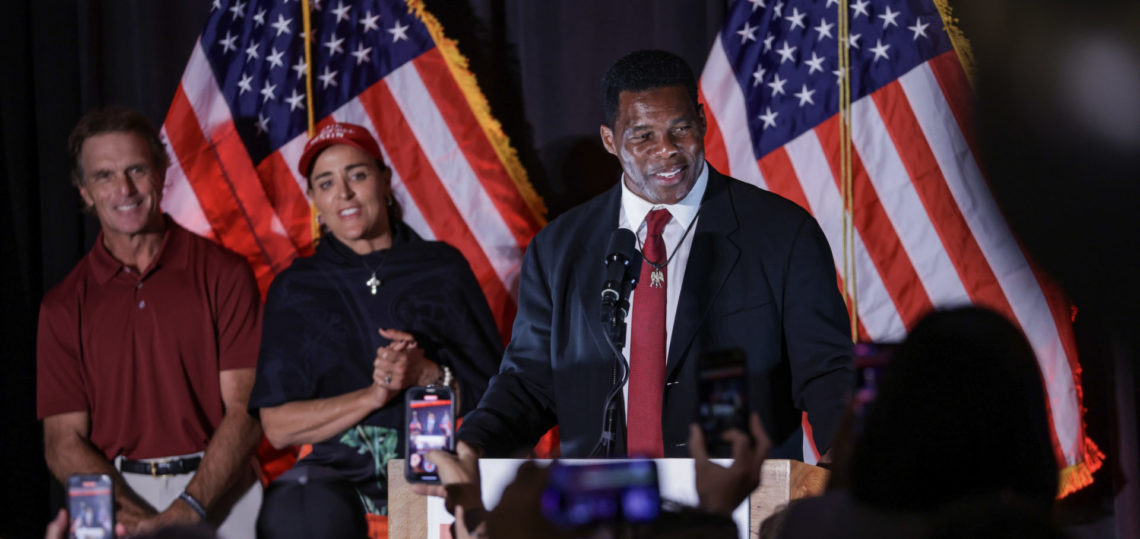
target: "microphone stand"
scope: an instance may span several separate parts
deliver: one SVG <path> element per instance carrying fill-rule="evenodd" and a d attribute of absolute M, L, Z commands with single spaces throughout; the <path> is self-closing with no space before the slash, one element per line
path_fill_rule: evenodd
<path fill-rule="evenodd" d="M 603 314 L 602 319 L 607 337 L 607 343 L 613 354 L 614 364 L 610 390 L 604 402 L 601 436 L 590 454 L 591 457 L 609 457 L 614 456 L 617 429 L 616 420 L 616 407 L 619 402 L 618 398 L 628 378 L 629 367 L 628 361 L 622 352 L 624 346 L 627 327 L 625 319 L 630 307 L 629 298 L 638 281 L 640 270 L 640 258 L 627 266 L 620 285 L 620 293 L 615 295 L 612 290 L 603 291 Z M 636 274 L 632 268 L 638 268 Z"/>

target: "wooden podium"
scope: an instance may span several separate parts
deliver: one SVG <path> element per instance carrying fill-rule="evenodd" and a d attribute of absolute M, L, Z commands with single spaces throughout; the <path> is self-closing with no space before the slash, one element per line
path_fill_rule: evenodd
<path fill-rule="evenodd" d="M 769 459 L 763 463 L 760 486 L 749 496 L 749 537 L 757 537 L 760 524 L 769 516 L 793 499 L 822 494 L 829 476 L 828 470 L 797 461 Z M 389 537 L 393 539 L 422 539 L 428 537 L 428 515 L 427 498 L 413 492 L 404 477 L 404 459 L 393 459 L 388 462 L 389 494 Z M 508 461 L 513 459 L 484 459 Z M 670 459 L 684 461 L 690 459 Z"/>

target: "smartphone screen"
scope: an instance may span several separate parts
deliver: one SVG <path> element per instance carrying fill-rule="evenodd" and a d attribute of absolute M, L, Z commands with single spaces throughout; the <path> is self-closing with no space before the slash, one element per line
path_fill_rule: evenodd
<path fill-rule="evenodd" d="M 442 386 L 410 387 L 406 398 L 407 456 L 405 470 L 405 476 L 409 482 L 438 483 L 439 479 L 436 466 L 424 457 L 432 450 L 454 451 L 454 406 L 450 389 Z"/>
<path fill-rule="evenodd" d="M 726 458 L 731 456 L 731 444 L 722 440 L 722 434 L 731 429 L 737 429 L 746 434 L 750 434 L 748 423 L 749 409 L 747 368 L 743 351 L 735 349 L 705 353 L 699 358 L 697 375 L 698 381 L 699 424 L 702 430 L 710 457 L 719 457 Z"/>
<path fill-rule="evenodd" d="M 113 532 L 114 522 L 111 478 L 105 474 L 98 475 L 71 475 L 68 480 L 69 539 L 97 539 L 114 537 Z"/>
<path fill-rule="evenodd" d="M 584 527 L 611 521 L 641 523 L 653 521 L 660 514 L 660 497 L 656 463 L 650 459 L 574 465 L 556 462 L 552 464 L 548 485 L 542 494 L 541 509 L 544 516 L 557 526 L 566 529 Z"/>
<path fill-rule="evenodd" d="M 855 345 L 854 364 L 856 375 L 856 389 L 853 400 L 854 432 L 856 436 L 860 435 L 865 417 L 877 395 L 878 386 L 886 367 L 898 346 L 896 343 L 878 343 L 862 342 Z"/>

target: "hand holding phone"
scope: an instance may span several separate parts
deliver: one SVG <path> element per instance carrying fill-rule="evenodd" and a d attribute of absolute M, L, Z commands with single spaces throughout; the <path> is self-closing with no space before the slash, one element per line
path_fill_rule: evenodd
<path fill-rule="evenodd" d="M 723 436 L 725 432 L 735 429 L 750 437 L 748 385 L 747 368 L 743 351 L 735 349 L 703 353 L 699 358 L 697 367 L 698 389 L 698 419 L 705 441 L 706 449 L 709 455 L 715 458 L 727 458 L 731 456 L 732 446 Z"/>
<path fill-rule="evenodd" d="M 454 401 L 451 390 L 444 386 L 419 386 L 408 389 L 406 401 L 406 446 L 405 477 L 411 483 L 440 483 L 437 466 L 425 457 L 431 450 L 442 450 L 454 453 Z"/>
<path fill-rule="evenodd" d="M 100 539 L 114 537 L 114 517 L 111 478 L 105 474 L 96 475 L 73 475 L 68 478 L 69 538 L 76 539 Z"/>
<path fill-rule="evenodd" d="M 734 430 L 725 435 L 730 440 L 732 464 L 724 467 L 710 461 L 703 438 L 702 430 L 696 425 L 691 426 L 689 445 L 694 462 L 696 485 L 700 507 L 710 512 L 727 516 L 759 486 L 761 467 L 772 446 L 757 413 L 751 413 L 748 433 Z"/>

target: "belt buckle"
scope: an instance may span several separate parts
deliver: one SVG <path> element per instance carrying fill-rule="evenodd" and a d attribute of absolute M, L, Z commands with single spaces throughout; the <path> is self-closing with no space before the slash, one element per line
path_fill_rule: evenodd
<path fill-rule="evenodd" d="M 179 459 L 171 458 L 163 458 L 159 459 L 155 459 L 148 462 L 150 473 L 152 477 L 165 477 L 175 475 L 177 473 L 159 473 L 159 466 L 173 463 L 179 461 Z"/>

